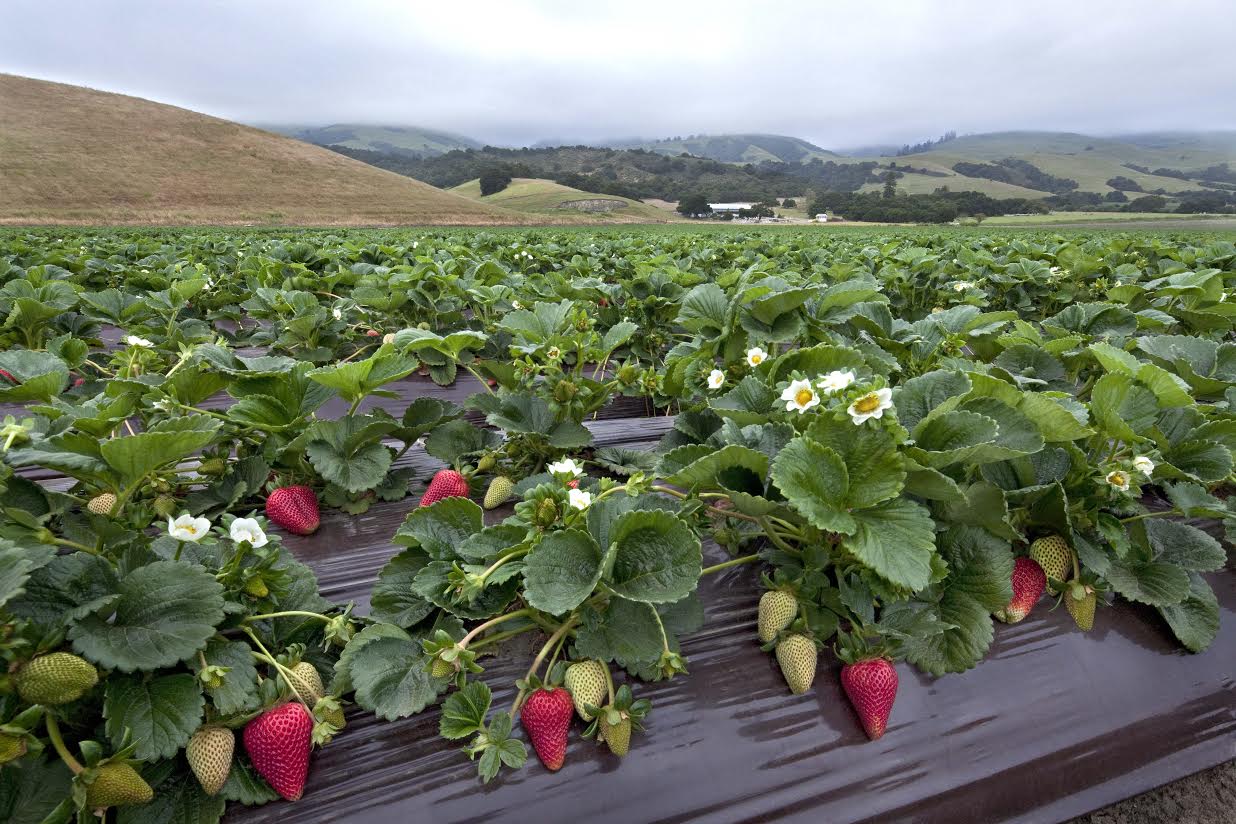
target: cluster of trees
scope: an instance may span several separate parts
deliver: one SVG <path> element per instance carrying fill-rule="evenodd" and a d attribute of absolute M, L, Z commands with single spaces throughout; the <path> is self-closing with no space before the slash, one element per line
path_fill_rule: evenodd
<path fill-rule="evenodd" d="M 1114 189 L 1125 192 L 1142 192 L 1144 190 L 1140 183 L 1122 175 L 1118 175 L 1108 179 L 1105 184 Z"/>
<path fill-rule="evenodd" d="M 882 193 L 853 193 L 831 192 L 820 195 L 812 203 L 808 211 L 812 214 L 834 212 L 850 220 L 890 222 L 946 223 L 965 216 L 978 217 L 1007 214 L 1042 213 L 1048 211 L 1041 200 L 1020 198 L 998 199 L 976 192 L 952 192 L 941 189 L 931 194 L 896 194 L 894 178 L 885 187 Z M 889 194 L 891 182 L 893 194 Z"/>
<path fill-rule="evenodd" d="M 1078 184 L 1075 180 L 1054 176 L 1023 160 L 1015 158 L 1006 158 L 991 164 L 985 163 L 961 162 L 954 164 L 953 170 L 965 176 L 988 179 L 1039 190 L 1059 194 L 1078 189 Z"/>
<path fill-rule="evenodd" d="M 896 152 L 896 156 L 902 156 L 929 151 L 937 146 L 950 141 L 956 139 L 957 135 L 956 131 L 948 131 L 938 138 L 911 145 L 906 144 Z"/>
<path fill-rule="evenodd" d="M 512 175 L 507 167 L 495 166 L 483 171 L 479 177 L 480 192 L 483 197 L 500 192 L 509 186 L 512 180 Z"/>
<path fill-rule="evenodd" d="M 707 196 L 702 193 L 696 192 L 684 196 L 679 200 L 676 210 L 685 216 L 695 218 L 702 218 L 715 217 L 722 220 L 732 220 L 736 214 L 732 212 L 714 213 Z M 775 216 L 776 201 L 754 203 L 750 208 L 740 209 L 737 213 L 737 217 L 744 218 L 762 218 Z M 792 208 L 795 202 L 791 199 L 786 199 L 787 208 Z"/>
<path fill-rule="evenodd" d="M 501 169 L 510 176 L 543 178 L 586 191 L 638 199 L 657 198 L 674 201 L 696 192 L 704 192 L 715 200 L 771 201 L 804 193 L 828 190 L 854 191 L 868 183 L 877 182 L 877 162 L 841 163 L 814 158 L 806 163 L 769 162 L 738 165 L 687 155 L 673 157 L 641 149 L 616 149 L 579 146 L 546 148 L 458 150 L 430 158 L 418 158 L 331 145 L 333 150 L 365 162 L 445 189 L 476 178 L 488 170 Z"/>

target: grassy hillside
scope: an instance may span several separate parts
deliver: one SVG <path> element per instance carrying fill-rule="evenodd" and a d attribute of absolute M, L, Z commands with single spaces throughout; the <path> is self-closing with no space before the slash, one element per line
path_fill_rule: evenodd
<path fill-rule="evenodd" d="M 417 127 L 383 126 L 356 124 L 337 124 L 319 128 L 301 127 L 277 127 L 275 131 L 318 145 L 339 145 L 351 148 L 410 155 L 414 157 L 433 157 L 456 149 L 481 148 L 480 143 L 467 137 L 450 133 Z"/>
<path fill-rule="evenodd" d="M 645 141 L 618 141 L 606 144 L 616 148 L 638 148 L 674 157 L 683 153 L 728 163 L 797 162 L 806 162 L 815 157 L 823 159 L 838 158 L 836 154 L 799 138 L 779 135 L 757 134 L 724 134 L 720 135 L 702 135 L 680 138 Z"/>
<path fill-rule="evenodd" d="M 629 198 L 587 192 L 542 179 L 528 178 L 516 178 L 502 191 L 482 198 L 478 178 L 453 187 L 450 192 L 475 200 L 527 215 L 544 216 L 576 215 L 598 222 L 649 222 L 662 223 L 676 220 L 677 216 L 672 212 Z"/>
<path fill-rule="evenodd" d="M 930 151 L 893 158 L 879 158 L 884 165 L 891 160 L 901 165 L 951 172 L 958 162 L 992 163 L 1008 158 L 1023 159 L 1049 175 L 1076 180 L 1079 191 L 1106 193 L 1112 190 L 1106 181 L 1121 175 L 1136 182 L 1146 191 L 1162 189 L 1169 193 L 1200 189 L 1197 181 L 1143 172 L 1128 168 L 1129 164 L 1153 170 L 1162 168 L 1193 171 L 1224 162 L 1236 165 L 1236 133 L 1146 135 L 1112 139 L 1069 133 L 1039 132 L 1003 132 L 960 137 L 937 146 Z M 1001 183 L 981 178 L 965 178 L 946 184 L 955 189 L 966 188 L 996 194 L 996 189 L 979 187 Z M 915 191 L 916 181 L 904 180 L 906 191 Z"/>
<path fill-rule="evenodd" d="M 374 224 L 516 224 L 522 218 L 302 142 L 175 107 L 126 96 L 8 75 L 0 77 L 0 223 L 179 223 Z"/>

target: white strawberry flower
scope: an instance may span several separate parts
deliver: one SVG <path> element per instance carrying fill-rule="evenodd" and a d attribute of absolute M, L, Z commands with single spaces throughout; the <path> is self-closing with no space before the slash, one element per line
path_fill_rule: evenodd
<path fill-rule="evenodd" d="M 1144 456 L 1137 456 L 1132 462 L 1133 468 L 1148 477 L 1151 476 L 1155 468 L 1155 464 L 1151 459 Z"/>
<path fill-rule="evenodd" d="M 820 403 L 820 398 L 809 380 L 802 379 L 791 382 L 781 395 L 780 400 L 786 402 L 786 411 L 796 411 L 801 414 Z"/>
<path fill-rule="evenodd" d="M 855 425 L 860 425 L 870 419 L 881 419 L 885 410 L 892 408 L 891 389 L 882 387 L 859 398 L 850 405 L 847 410 Z"/>
<path fill-rule="evenodd" d="M 231 524 L 229 530 L 229 537 L 236 543 L 247 542 L 254 548 L 259 548 L 265 545 L 269 541 L 256 519 L 248 518 L 237 518 Z"/>
<path fill-rule="evenodd" d="M 819 378 L 816 383 L 817 387 L 825 393 L 830 395 L 844 390 L 854 383 L 856 377 L 854 372 L 849 370 L 834 370 Z"/>
<path fill-rule="evenodd" d="M 584 510 L 588 508 L 592 501 L 592 496 L 588 491 L 577 489 L 570 489 L 568 492 L 569 505 L 578 510 Z"/>
<path fill-rule="evenodd" d="M 209 520 L 203 517 L 194 518 L 190 513 L 184 513 L 175 519 L 168 518 L 168 534 L 176 540 L 196 543 L 208 533 L 211 525 Z"/>
<path fill-rule="evenodd" d="M 1128 492 L 1130 485 L 1130 479 L 1129 474 L 1121 470 L 1114 470 L 1107 475 L 1105 480 L 1108 484 L 1122 492 Z"/>
<path fill-rule="evenodd" d="M 523 308 L 522 304 L 517 300 L 512 300 L 512 305 L 511 303 L 513 309 L 519 310 Z"/>
<path fill-rule="evenodd" d="M 395 333 L 386 333 L 383 337 L 383 344 L 393 344 L 395 340 Z"/>
<path fill-rule="evenodd" d="M 962 292 L 975 287 L 975 283 L 968 281 L 957 281 L 952 285 L 955 292 Z"/>
<path fill-rule="evenodd" d="M 130 346 L 145 348 L 152 348 L 154 345 L 152 341 L 135 335 L 128 335 L 125 339 L 125 343 Z"/>
<path fill-rule="evenodd" d="M 335 320 L 342 320 L 342 312 L 340 308 L 333 308 L 332 311 L 332 315 Z"/>
<path fill-rule="evenodd" d="M 749 365 L 753 367 L 759 366 L 767 357 L 767 352 L 758 346 L 749 349 L 746 354 L 746 358 Z"/>
<path fill-rule="evenodd" d="M 556 475 L 565 475 L 571 478 L 579 477 L 582 473 L 582 467 L 570 458 L 565 458 L 549 464 L 547 468 L 550 473 Z"/>
<path fill-rule="evenodd" d="M 561 356 L 561 352 L 558 346 L 551 346 L 547 351 L 547 357 L 552 360 L 558 360 Z"/>
<path fill-rule="evenodd" d="M 713 369 L 710 373 L 707 379 L 707 385 L 709 389 L 716 390 L 721 388 L 725 381 L 725 373 L 718 369 Z"/>

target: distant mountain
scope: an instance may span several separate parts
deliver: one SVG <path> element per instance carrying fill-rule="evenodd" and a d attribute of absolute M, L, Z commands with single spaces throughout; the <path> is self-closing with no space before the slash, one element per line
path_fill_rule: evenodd
<path fill-rule="evenodd" d="M 728 163 L 807 162 L 813 158 L 834 159 L 840 156 L 800 138 L 779 135 L 759 134 L 722 134 L 718 135 L 693 135 L 685 138 L 677 137 L 655 140 L 632 139 L 603 142 L 602 146 L 626 149 L 641 149 L 671 156 L 686 154 Z"/>
<path fill-rule="evenodd" d="M 353 124 L 335 124 L 323 127 L 285 126 L 269 127 L 273 130 L 310 143 L 325 146 L 342 146 L 353 149 L 362 149 L 418 158 L 435 157 L 456 149 L 480 149 L 482 144 L 468 137 L 441 131 L 411 126 L 392 126 Z"/>

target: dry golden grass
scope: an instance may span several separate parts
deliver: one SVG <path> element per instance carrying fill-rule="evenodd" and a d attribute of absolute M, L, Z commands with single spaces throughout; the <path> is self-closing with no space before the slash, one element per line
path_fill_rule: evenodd
<path fill-rule="evenodd" d="M 283 224 L 300 225 L 525 224 L 529 217 L 470 200 L 306 143 L 187 110 L 132 97 L 0 73 L 0 224 Z M 568 215 L 558 221 L 539 217 L 537 222 L 579 223 Z"/>

